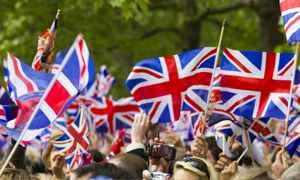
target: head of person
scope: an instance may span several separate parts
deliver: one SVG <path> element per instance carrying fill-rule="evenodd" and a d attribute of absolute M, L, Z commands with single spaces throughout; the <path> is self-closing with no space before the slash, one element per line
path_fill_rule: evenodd
<path fill-rule="evenodd" d="M 272 179 L 269 175 L 267 171 L 261 168 L 248 168 L 250 169 L 245 169 L 241 171 L 239 171 L 230 178 L 230 180 L 242 180 L 240 179 L 247 180 L 272 180 Z"/>
<path fill-rule="evenodd" d="M 0 176 L 0 180 L 33 180 L 38 178 L 34 178 L 36 177 L 30 175 L 26 170 L 22 169 L 6 168 L 5 168 L 2 175 Z"/>
<path fill-rule="evenodd" d="M 218 176 L 211 163 L 201 158 L 193 157 L 184 157 L 178 161 L 174 164 L 174 168 L 173 179 L 176 180 L 182 179 L 197 180 L 213 180 L 218 179 Z"/>
<path fill-rule="evenodd" d="M 300 162 L 298 162 L 294 164 L 287 169 L 286 169 L 282 175 L 281 179 L 284 180 L 300 180 Z"/>
<path fill-rule="evenodd" d="M 217 144 L 214 136 L 209 136 L 211 137 L 206 137 L 205 140 L 208 144 L 208 145 L 207 159 L 205 159 L 211 163 L 211 164 L 215 165 L 218 160 L 219 160 L 219 155 L 222 151 Z"/>
<path fill-rule="evenodd" d="M 114 179 L 126 179 L 130 180 L 132 179 L 136 179 L 132 174 L 124 169 L 113 164 L 108 162 L 103 162 L 99 163 L 94 163 L 87 166 L 82 166 L 78 167 L 75 171 L 76 177 L 75 175 L 74 179 L 92 179 L 96 177 L 101 175 L 107 177 Z M 73 180 L 73 178 L 70 179 Z"/>
<path fill-rule="evenodd" d="M 121 167 L 131 173 L 135 178 L 136 179 L 143 179 L 142 174 L 143 170 L 148 169 L 147 162 L 146 164 L 145 160 L 138 156 L 133 154 L 127 153 L 122 153 L 111 157 L 108 161 L 110 163 L 114 164 L 119 167 Z"/>

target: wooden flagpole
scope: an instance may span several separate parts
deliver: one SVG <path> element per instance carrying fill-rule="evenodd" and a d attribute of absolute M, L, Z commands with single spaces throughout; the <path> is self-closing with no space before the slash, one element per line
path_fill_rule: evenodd
<path fill-rule="evenodd" d="M 220 49 L 224 31 L 226 19 L 224 19 L 222 25 L 222 27 L 219 41 L 216 55 L 215 60 L 213 72 L 211 80 L 210 87 L 208 95 L 207 102 L 206 101 L 207 106 L 204 114 L 203 123 L 201 131 L 201 134 L 203 134 L 205 126 L 206 126 L 206 118 L 209 105 L 209 102 L 212 89 L 213 85 L 214 75 L 215 75 L 215 71 L 219 56 Z"/>
<path fill-rule="evenodd" d="M 226 139 L 224 134 L 222 134 L 222 139 L 223 143 L 222 144 L 223 152 L 225 152 L 225 147 Z"/>
<path fill-rule="evenodd" d="M 290 91 L 288 105 L 287 113 L 285 121 L 286 123 L 285 127 L 285 131 L 283 145 L 282 150 L 283 148 L 282 154 L 286 153 L 285 152 L 286 138 L 288 127 L 289 118 L 290 112 L 291 103 L 292 95 L 293 88 L 296 71 L 297 65 L 298 53 L 299 45 L 299 41 L 298 41 L 296 46 L 295 57 L 294 63 L 295 67 L 295 68 L 293 72 L 293 76 L 292 78 Z"/>
<path fill-rule="evenodd" d="M 247 145 L 247 147 L 249 150 L 252 161 L 252 165 L 255 167 L 257 167 L 256 162 L 255 164 L 254 158 L 252 152 L 250 143 L 249 138 L 244 125 L 244 123 L 242 120 L 242 126 L 244 133 L 246 137 Z"/>
<path fill-rule="evenodd" d="M 9 156 L 2 167 L 0 172 L 0 176 L 2 175 L 4 170 L 10 161 L 17 148 L 20 143 L 21 140 L 25 134 L 39 109 L 42 104 L 53 86 L 56 80 L 61 73 L 62 69 L 63 69 L 67 62 L 67 61 L 71 55 L 72 52 L 75 48 L 75 46 L 82 37 L 81 33 L 80 36 L 79 34 L 69 50 L 61 64 L 61 66 L 59 70 L 52 79 L 49 85 L 45 91 L 45 92 L 39 102 L 35 108 L 21 134 L 14 147 L 11 152 Z"/>

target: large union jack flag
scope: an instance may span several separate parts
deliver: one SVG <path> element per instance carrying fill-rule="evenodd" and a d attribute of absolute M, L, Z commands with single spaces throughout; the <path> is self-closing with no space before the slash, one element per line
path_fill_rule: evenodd
<path fill-rule="evenodd" d="M 25 114 L 27 119 L 17 117 L 13 127 L 19 127 L 10 132 L 10 134 L 14 139 L 18 139 L 26 123 L 39 101 L 42 96 L 45 98 L 38 110 L 33 120 L 21 141 L 23 145 L 25 145 L 30 142 L 33 138 L 39 134 L 52 122 L 61 115 L 78 94 L 80 89 L 84 88 L 94 75 L 95 71 L 94 66 L 83 38 L 79 35 L 75 41 L 64 59 L 65 66 L 53 78 L 53 74 L 43 73 L 36 71 L 25 64 L 25 65 L 9 54 L 8 53 L 10 59 L 8 65 L 9 71 L 11 68 L 8 78 L 8 83 L 14 91 L 14 95 L 20 103 L 23 111 L 22 115 Z M 52 80 L 53 85 L 52 87 L 48 87 L 50 80 Z M 44 95 L 45 88 L 49 93 Z M 26 110 L 24 105 L 28 107 Z"/>
<path fill-rule="evenodd" d="M 149 59 L 137 63 L 127 79 L 126 84 L 140 107 L 142 108 L 154 123 L 161 122 L 171 122 L 179 120 L 181 110 L 182 111 L 197 111 L 204 112 L 207 106 L 207 100 L 213 72 L 215 59 L 217 48 L 209 47 L 198 49 L 172 56 Z"/>
<path fill-rule="evenodd" d="M 118 129 L 129 128 L 131 128 L 132 125 L 134 120 L 134 116 L 135 114 L 140 112 L 139 106 L 138 106 L 133 98 L 134 97 L 123 98 L 116 100 L 111 100 L 105 97 L 99 98 L 94 98 L 99 100 L 98 101 L 97 103 L 92 105 L 88 108 L 91 115 L 95 124 L 96 130 L 99 132 L 112 132 Z"/>
<path fill-rule="evenodd" d="M 297 41 L 300 41 L 300 20 L 299 22 L 300 16 L 300 2 L 297 0 L 280 0 L 280 4 L 281 12 L 283 20 L 287 39 L 289 44 L 293 44 Z"/>
<path fill-rule="evenodd" d="M 295 54 L 291 53 L 276 53 L 256 52 L 238 51 L 225 48 L 224 51 L 221 63 L 221 68 L 220 72 L 221 76 L 220 87 L 222 99 L 226 110 L 237 115 L 247 117 L 272 117 L 281 119 L 285 119 L 287 111 L 292 76 L 294 72 L 295 59 L 294 58 Z"/>
<path fill-rule="evenodd" d="M 74 153 L 82 152 L 86 152 L 89 146 L 88 131 L 87 122 L 86 120 L 83 112 L 81 112 L 78 116 L 76 120 L 68 127 L 66 132 L 56 140 L 52 141 L 52 143 L 58 151 L 68 155 Z"/>

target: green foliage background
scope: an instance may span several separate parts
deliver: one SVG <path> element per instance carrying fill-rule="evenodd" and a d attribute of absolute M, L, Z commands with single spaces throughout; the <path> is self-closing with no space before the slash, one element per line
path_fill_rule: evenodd
<path fill-rule="evenodd" d="M 172 32 L 163 32 L 154 34 L 148 38 L 142 39 L 142 35 L 153 28 L 167 25 L 174 26 L 180 30 L 188 19 L 184 8 L 169 7 L 160 9 L 149 9 L 147 6 L 152 4 L 146 0 L 55 0 L 48 1 L 39 0 L 2 0 L 0 8 L 1 13 L 0 22 L 0 59 L 4 58 L 8 52 L 30 65 L 36 52 L 36 43 L 37 37 L 49 27 L 55 17 L 57 10 L 61 10 L 55 44 L 55 54 L 60 50 L 69 48 L 79 33 L 83 34 L 98 72 L 100 64 L 106 64 L 109 73 L 113 75 L 116 79 L 116 83 L 109 93 L 115 99 L 131 95 L 125 84 L 127 78 L 135 63 L 144 59 L 175 54 L 182 53 L 181 46 L 182 40 L 179 35 Z M 259 51 L 261 47 L 259 24 L 259 19 L 253 10 L 248 8 L 242 8 L 224 13 L 213 15 L 205 19 L 201 23 L 200 40 L 199 47 L 210 46 L 217 46 L 219 39 L 221 27 L 223 19 L 227 19 L 222 45 L 234 49 Z M 210 7 L 218 6 L 237 1 L 239 0 L 216 0 L 210 1 L 196 1 L 198 11 L 203 11 Z M 275 49 L 275 51 L 280 52 L 294 52 L 293 46 L 288 46 L 286 42 Z M 3 68 L 0 68 L 0 82 L 4 87 L 3 72 Z M 0 66 L 3 67 L 3 62 L 0 60 Z M 175 0 L 179 4 L 184 1 Z"/>

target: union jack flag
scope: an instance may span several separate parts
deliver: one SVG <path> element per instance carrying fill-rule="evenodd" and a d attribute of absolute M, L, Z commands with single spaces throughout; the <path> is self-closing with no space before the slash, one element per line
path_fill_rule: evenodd
<path fill-rule="evenodd" d="M 34 58 L 34 60 L 31 67 L 38 71 L 47 72 L 49 68 L 51 71 L 51 65 L 46 63 L 44 63 L 41 61 L 44 50 L 48 48 L 49 53 L 51 53 L 51 48 L 54 48 L 52 47 L 48 47 L 46 46 L 51 46 L 52 41 L 56 40 L 55 39 L 56 34 L 57 24 L 59 18 L 60 12 L 58 11 L 54 20 L 50 28 L 51 29 L 48 29 L 44 32 L 38 37 L 37 52 Z M 48 68 L 45 68 L 46 67 Z"/>
<path fill-rule="evenodd" d="M 296 130 L 294 131 L 293 135 L 291 135 L 289 140 L 287 142 L 285 148 L 289 153 L 291 157 L 294 155 L 297 150 L 298 146 L 299 148 L 300 142 L 300 126 L 297 126 Z"/>
<path fill-rule="evenodd" d="M 280 0 L 280 4 L 281 12 L 284 24 L 284 26 L 288 43 L 290 44 L 294 44 L 296 41 L 300 41 L 300 28 L 299 30 L 300 24 L 299 18 L 300 12 L 300 2 L 297 0 Z"/>
<path fill-rule="evenodd" d="M 95 69 L 92 68 L 93 64 L 90 57 L 85 43 L 82 37 L 79 35 L 70 49 L 64 60 L 65 65 L 59 74 L 56 74 L 53 80 L 53 85 L 50 90 L 48 85 L 54 74 L 43 73 L 36 71 L 35 77 L 33 79 L 28 78 L 27 79 L 23 78 L 23 73 L 20 80 L 15 82 L 15 79 L 8 77 L 16 84 L 11 83 L 11 86 L 26 83 L 30 85 L 29 87 L 34 87 L 32 81 L 34 79 L 38 80 L 37 88 L 44 85 L 44 89 L 32 88 L 26 91 L 30 92 L 40 90 L 33 95 L 29 94 L 18 99 L 19 102 L 27 103 L 29 110 L 25 111 L 30 118 L 33 108 L 39 101 L 44 92 L 40 91 L 47 89 L 49 93 L 45 95 L 45 99 L 42 103 L 34 119 L 33 123 L 31 123 L 22 140 L 22 144 L 25 145 L 29 142 L 36 136 L 42 132 L 48 125 L 61 115 L 78 94 L 80 88 L 84 88 L 88 82 L 87 81 L 94 75 Z M 10 134 L 14 139 L 18 139 L 23 128 L 19 126 L 18 128 L 10 132 Z M 15 88 L 16 97 L 20 97 L 19 91 L 23 94 L 24 88 Z M 34 70 L 30 66 L 30 70 L 26 70 L 28 77 Z M 8 67 L 12 66 L 12 70 L 17 64 L 11 63 Z M 14 57 L 10 56 L 12 63 L 16 61 Z M 17 121 L 17 126 L 19 122 L 23 122 L 28 119 L 19 119 L 22 121 Z M 57 101 L 58 98 L 61 101 Z"/>
<path fill-rule="evenodd" d="M 203 113 L 197 112 L 191 112 L 190 116 L 191 118 L 192 123 L 194 131 L 194 135 L 196 136 L 196 135 L 201 133 L 204 121 L 203 120 L 204 116 L 203 118 Z M 207 128 L 207 124 L 204 128 L 205 131 Z"/>
<path fill-rule="evenodd" d="M 231 137 L 231 138 L 235 139 L 243 144 L 247 144 L 247 140 L 244 133 L 243 129 L 241 125 L 233 122 L 234 121 L 228 120 L 223 120 L 225 121 L 221 121 L 215 125 L 214 129 L 219 132 L 226 135 Z M 253 142 L 255 138 L 253 139 L 251 139 L 249 138 L 251 144 Z"/>
<path fill-rule="evenodd" d="M 71 170 L 72 168 L 72 170 L 76 169 L 80 166 L 86 166 L 92 163 L 92 157 L 90 153 L 86 152 L 82 152 L 80 153 L 72 153 L 72 155 L 66 157 L 66 161 L 68 165 L 68 169 Z"/>
<path fill-rule="evenodd" d="M 208 111 L 208 115 L 206 121 L 208 126 L 210 127 L 222 120 L 232 120 L 237 122 L 241 122 L 243 118 L 241 116 L 237 116 L 229 112 L 225 109 L 221 95 L 220 86 L 221 75 L 220 74 L 220 67 L 217 67 L 215 73 L 215 75 L 213 83 L 213 88 L 211 94 Z"/>
<path fill-rule="evenodd" d="M 101 97 L 106 95 L 111 88 L 115 82 L 115 78 L 108 73 L 106 69 L 106 65 L 101 65 L 100 68 L 100 73 L 98 73 L 96 79 L 92 81 L 82 93 L 82 96 L 91 96 Z"/>
<path fill-rule="evenodd" d="M 6 126 L 7 121 L 9 121 L 15 118 L 16 118 L 17 114 L 18 114 L 19 108 L 12 100 L 3 87 L 0 84 L 0 124 L 3 124 L 1 125 Z"/>
<path fill-rule="evenodd" d="M 47 126 L 41 133 L 40 136 L 42 143 L 42 151 L 46 149 L 47 146 L 50 139 L 52 130 L 51 125 Z"/>
<path fill-rule="evenodd" d="M 293 92 L 293 107 L 299 111 L 300 111 L 300 67 L 299 65 L 297 69 L 296 68 L 294 83 L 293 90 L 292 94 Z"/>
<path fill-rule="evenodd" d="M 139 107 L 136 103 L 133 97 L 122 98 L 117 100 L 111 100 L 105 97 L 99 98 L 95 97 L 93 98 L 98 100 L 97 104 L 93 104 L 88 108 L 94 121 L 97 132 L 112 132 L 118 129 L 129 128 L 131 128 L 132 125 L 134 120 L 134 114 L 139 113 L 140 111 Z"/>
<path fill-rule="evenodd" d="M 287 110 L 291 85 L 291 78 L 294 70 L 295 60 L 293 53 L 276 53 L 256 52 L 238 51 L 225 48 L 224 51 L 221 63 L 221 79 L 220 83 L 222 100 L 227 111 L 240 116 L 249 117 L 273 117 L 281 119 L 285 119 L 286 113 L 289 111 Z"/>
<path fill-rule="evenodd" d="M 117 134 L 116 138 L 115 138 L 113 143 L 111 147 L 107 156 L 104 161 L 106 161 L 113 156 L 117 154 L 121 153 L 121 147 L 125 146 L 124 145 L 124 142 L 123 137 L 124 139 L 124 134 L 125 132 L 121 129 L 119 129 L 117 133 Z"/>
<path fill-rule="evenodd" d="M 203 112 L 206 108 L 208 95 L 214 68 L 215 59 L 217 48 L 207 47 L 198 49 L 172 56 L 156 58 L 144 60 L 136 64 L 129 76 L 126 82 L 127 86 L 140 107 L 144 110 L 153 123 L 173 122 L 179 119 L 181 111 L 197 111 Z"/>
<path fill-rule="evenodd" d="M 69 154 L 82 152 L 86 152 L 89 146 L 88 131 L 87 123 L 84 115 L 83 110 L 78 116 L 76 120 L 68 127 L 66 132 L 56 140 L 52 141 L 52 143 L 58 151 L 68 155 Z"/>

